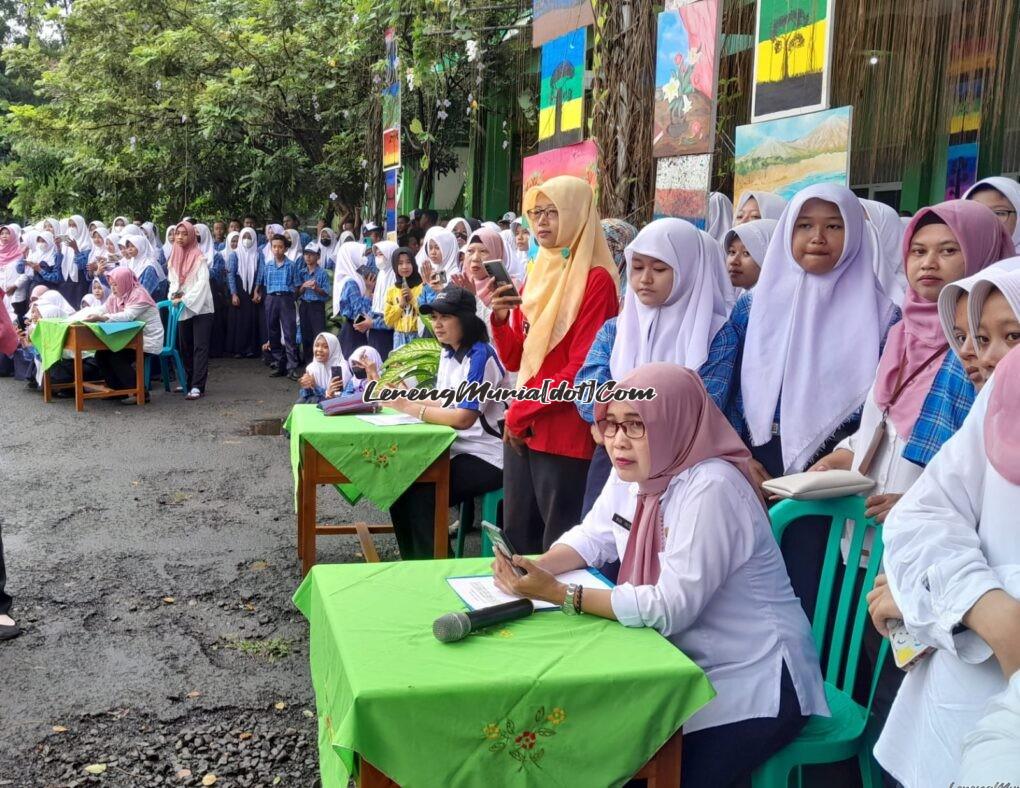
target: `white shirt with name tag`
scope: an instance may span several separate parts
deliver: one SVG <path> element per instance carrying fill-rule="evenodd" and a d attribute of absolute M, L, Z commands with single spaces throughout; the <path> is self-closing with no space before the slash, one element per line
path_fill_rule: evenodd
<path fill-rule="evenodd" d="M 449 389 L 456 391 L 462 382 L 479 383 L 489 382 L 493 389 L 505 387 L 507 383 L 505 370 L 492 346 L 484 342 L 477 342 L 471 348 L 455 353 L 445 348 L 441 353 L 436 386 L 438 390 Z M 471 454 L 501 470 L 503 466 L 503 445 L 499 429 L 499 421 L 504 418 L 505 404 L 492 401 L 466 400 L 454 403 L 453 407 L 469 409 L 478 412 L 479 416 L 470 427 L 458 431 L 450 452 L 451 458 L 461 454 Z"/>

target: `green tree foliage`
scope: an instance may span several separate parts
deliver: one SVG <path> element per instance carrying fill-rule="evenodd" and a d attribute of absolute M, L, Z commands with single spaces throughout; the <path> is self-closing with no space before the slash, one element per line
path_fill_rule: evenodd
<path fill-rule="evenodd" d="M 465 41 L 493 34 L 471 32 L 515 18 L 515 9 L 472 13 L 466 0 L 75 0 L 72 8 L 43 4 L 47 0 L 0 0 L 0 14 L 16 3 L 19 20 L 7 34 L 0 75 L 0 210 L 7 192 L 10 212 L 24 218 L 80 212 L 93 217 L 138 211 L 165 223 L 186 214 L 239 214 L 246 211 L 277 216 L 287 209 L 302 214 L 354 214 L 366 205 L 378 217 L 381 178 L 379 97 L 385 28 L 394 26 L 400 36 L 405 165 L 415 174 L 411 184 L 422 205 L 428 203 L 434 178 L 458 166 L 452 149 L 466 141 L 482 65 L 465 57 Z M 13 79 L 22 89 L 19 94 L 4 86 Z M 498 73 L 498 62 L 490 57 L 488 71 Z"/>

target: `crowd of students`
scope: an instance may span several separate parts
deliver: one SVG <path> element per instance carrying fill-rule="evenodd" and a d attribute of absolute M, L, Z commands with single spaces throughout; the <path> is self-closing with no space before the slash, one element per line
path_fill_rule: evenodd
<path fill-rule="evenodd" d="M 356 240 L 352 227 L 304 239 L 294 226 L 267 225 L 264 241 L 252 224 L 209 230 L 185 220 L 167 233 L 165 272 L 149 226 L 111 236 L 77 218 L 27 231 L 0 229 L 0 275 L 17 321 L 44 315 L 53 294 L 31 290 L 45 284 L 90 309 L 115 296 L 115 314 L 148 309 L 158 287 L 183 304 L 190 394 L 204 390 L 206 349 L 220 310 L 209 280 L 224 277 L 226 351 L 254 357 L 267 348 L 279 374 L 297 379 L 302 403 L 358 391 L 377 377 L 389 352 L 430 330 L 442 346 L 437 385 L 454 389 L 463 381 L 534 388 L 607 383 L 658 390 L 656 400 L 601 403 L 516 399 L 507 407 L 484 399 L 455 402 L 397 400 L 396 407 L 426 422 L 452 426 L 450 505 L 503 488 L 503 530 L 520 554 L 521 576 L 498 556 L 496 582 L 507 591 L 560 603 L 563 609 L 659 629 L 707 672 L 719 696 L 685 726 L 683 784 L 718 787 L 740 779 L 795 737 L 811 715 L 829 713 L 810 629 L 828 531 L 807 520 L 789 529 L 781 546 L 771 537 L 763 482 L 804 470 L 854 469 L 874 480 L 866 514 L 883 525 L 884 570 L 867 594 L 871 617 L 864 657 L 881 670 L 873 712 L 885 725 L 875 751 L 891 785 L 926 786 L 963 782 L 1020 729 L 1020 548 L 1008 505 L 1020 501 L 1020 353 L 1009 353 L 1020 341 L 1020 186 L 1006 178 L 986 178 L 960 199 L 925 208 L 909 219 L 836 185 L 811 185 L 787 201 L 774 194 L 713 195 L 707 231 L 676 219 L 657 219 L 640 230 L 620 219 L 599 220 L 591 188 L 578 178 L 558 177 L 526 192 L 522 220 L 508 213 L 500 224 L 457 218 L 441 226 L 432 210 L 401 218 L 395 243 L 370 224 Z M 390 509 L 402 558 L 432 556 L 432 487 L 414 485 Z M 874 662 L 893 618 L 936 651 L 907 673 Z M 611 592 L 563 588 L 554 575 L 583 566 L 600 567 L 619 581 Z M 513 281 L 497 285 L 484 263 L 501 260 Z M 127 258 L 110 273 L 111 246 Z"/>

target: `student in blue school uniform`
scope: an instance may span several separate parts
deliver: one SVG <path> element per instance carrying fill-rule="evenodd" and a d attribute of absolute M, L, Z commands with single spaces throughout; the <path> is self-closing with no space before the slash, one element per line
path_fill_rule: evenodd
<path fill-rule="evenodd" d="M 35 241 L 29 248 L 27 256 L 18 266 L 18 272 L 31 277 L 28 284 L 30 289 L 39 286 L 44 286 L 48 288 L 59 288 L 62 281 L 61 268 L 63 260 L 63 254 L 57 247 L 53 235 L 47 231 L 35 232 Z"/>
<path fill-rule="evenodd" d="M 121 237 L 120 244 L 122 258 L 122 266 L 128 267 L 135 275 L 141 285 L 155 302 L 165 299 L 168 293 L 168 281 L 157 261 L 146 236 L 139 234 Z M 107 278 L 101 275 L 101 279 Z M 108 282 L 102 282 L 108 286 Z"/>
<path fill-rule="evenodd" d="M 649 223 L 625 249 L 627 286 L 622 311 L 618 317 L 609 319 L 598 332 L 583 365 L 575 376 L 575 387 L 589 380 L 601 385 L 610 380 L 618 381 L 635 368 L 651 362 L 670 362 L 699 371 L 706 376 L 712 371 L 707 363 L 711 349 L 720 350 L 721 344 L 714 341 L 727 320 L 725 269 L 722 249 L 710 235 L 679 219 L 665 218 Z M 588 473 L 582 515 L 591 509 L 609 477 L 612 465 L 594 421 L 594 402 L 575 404 L 581 417 L 592 426 L 592 435 L 597 445 Z"/>
<path fill-rule="evenodd" d="M 393 257 L 399 247 L 396 242 L 386 241 L 378 241 L 373 244 L 371 254 L 374 255 L 375 264 L 378 270 L 377 283 L 372 295 L 372 324 L 368 332 L 368 343 L 378 351 L 384 362 L 394 347 L 395 331 L 385 322 L 386 299 L 390 289 L 397 283 L 396 274 L 393 267 Z"/>
<path fill-rule="evenodd" d="M 59 240 L 62 244 L 63 257 L 61 267 L 61 282 L 57 288 L 67 301 L 73 305 L 79 303 L 84 296 L 88 294 L 91 284 L 87 271 L 87 266 L 92 247 L 91 237 L 84 216 L 74 215 L 67 219 L 65 232 Z"/>
<path fill-rule="evenodd" d="M 273 260 L 262 268 L 258 283 L 260 288 L 259 301 L 265 298 L 265 314 L 271 355 L 276 368 L 272 377 L 289 377 L 293 380 L 298 381 L 297 333 L 295 300 L 297 288 L 301 285 L 296 264 L 285 256 L 290 240 L 284 235 L 276 235 L 270 243 Z"/>
<path fill-rule="evenodd" d="M 899 318 L 899 311 L 880 288 L 874 272 L 875 249 L 866 236 L 865 213 L 857 197 L 846 187 L 828 184 L 806 187 L 787 205 L 769 245 L 757 286 L 739 298 L 722 333 L 721 348 L 709 355 L 714 368 L 705 385 L 719 391 L 730 421 L 752 451 L 751 471 L 758 485 L 771 478 L 803 471 L 858 429 L 862 408 L 872 384 L 887 331 Z M 808 615 L 812 615 L 827 530 L 807 523 L 789 528 L 783 544 L 792 583 Z"/>
<path fill-rule="evenodd" d="M 333 300 L 333 315 L 342 319 L 340 342 L 345 357 L 350 358 L 352 350 L 364 343 L 364 338 L 372 324 L 372 297 L 376 282 L 376 275 L 369 270 L 366 264 L 364 244 L 354 241 L 342 243 L 337 253 L 332 292 Z"/>
<path fill-rule="evenodd" d="M 228 299 L 226 277 L 227 273 L 224 256 L 217 251 L 212 233 L 207 225 L 199 223 L 195 227 L 200 247 L 209 269 L 209 283 L 214 303 L 214 314 L 212 332 L 210 339 L 210 357 L 215 358 L 222 357 L 226 340 Z"/>
<path fill-rule="evenodd" d="M 324 331 L 314 337 L 311 361 L 306 368 L 306 373 L 298 380 L 301 387 L 297 404 L 316 404 L 327 398 L 327 391 L 333 390 L 335 397 L 338 388 L 346 386 L 352 377 L 350 368 L 343 356 L 339 340 L 335 335 Z M 338 368 L 342 371 L 339 377 L 334 377 L 333 371 Z"/>
<path fill-rule="evenodd" d="M 301 332 L 303 357 L 306 361 L 312 358 L 312 347 L 316 337 L 326 330 L 325 303 L 331 299 L 332 284 L 329 272 L 319 265 L 321 254 L 320 245 L 314 241 L 305 245 L 303 263 L 299 263 L 298 278 L 298 316 Z"/>
<path fill-rule="evenodd" d="M 233 354 L 235 358 L 257 358 L 263 341 L 260 326 L 263 322 L 262 307 L 255 299 L 257 292 L 257 282 L 263 265 L 254 228 L 246 227 L 240 231 L 237 247 L 229 252 L 227 262 L 227 282 L 231 305 L 228 315 L 227 352 Z"/>

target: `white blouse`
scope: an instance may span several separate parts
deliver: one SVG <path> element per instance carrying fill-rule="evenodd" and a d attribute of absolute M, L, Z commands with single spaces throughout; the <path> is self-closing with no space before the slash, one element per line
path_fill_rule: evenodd
<path fill-rule="evenodd" d="M 181 322 L 197 315 L 214 313 L 214 302 L 209 277 L 209 268 L 207 263 L 199 263 L 195 268 L 189 280 L 183 284 L 178 281 L 177 272 L 172 269 L 168 272 L 169 288 L 168 292 L 171 296 L 178 291 L 183 291 L 182 301 L 185 307 L 180 316 Z"/>
<path fill-rule="evenodd" d="M 1007 690 L 990 701 L 985 714 L 972 732 L 965 737 L 961 764 L 956 783 L 961 786 L 970 785 L 1007 785 L 1009 780 L 1020 777 L 1020 671 L 1012 676 Z"/>
<path fill-rule="evenodd" d="M 989 645 L 968 629 L 954 636 L 953 630 L 983 594 L 999 588 L 1020 599 L 1020 539 L 1017 534 L 1017 514 L 1020 509 L 1020 487 L 1009 483 L 987 463 L 982 429 L 994 378 L 981 391 L 966 421 L 927 466 L 925 472 L 891 512 L 883 529 L 885 569 L 891 590 L 909 631 L 922 642 L 938 649 L 906 674 L 874 752 L 881 765 L 907 788 L 947 785 L 957 777 L 964 737 L 975 728 L 990 698 L 1006 689 L 1006 681 Z"/>
<path fill-rule="evenodd" d="M 806 616 L 792 590 L 783 559 L 764 510 L 746 479 L 728 462 L 712 458 L 675 476 L 663 497 L 664 548 L 660 555 L 661 576 L 655 585 L 622 584 L 612 590 L 611 604 L 618 621 L 627 626 L 656 628 L 706 672 L 718 696 L 690 719 L 684 731 L 692 732 L 753 718 L 774 717 L 779 713 L 781 676 L 784 661 L 794 683 L 802 713 L 829 716 L 817 655 Z M 573 548 L 590 566 L 599 567 L 624 555 L 629 531 L 612 521 L 615 513 L 633 522 L 637 504 L 638 485 L 621 481 L 614 470 L 595 504 L 582 523 L 564 534 L 557 542 Z"/>

